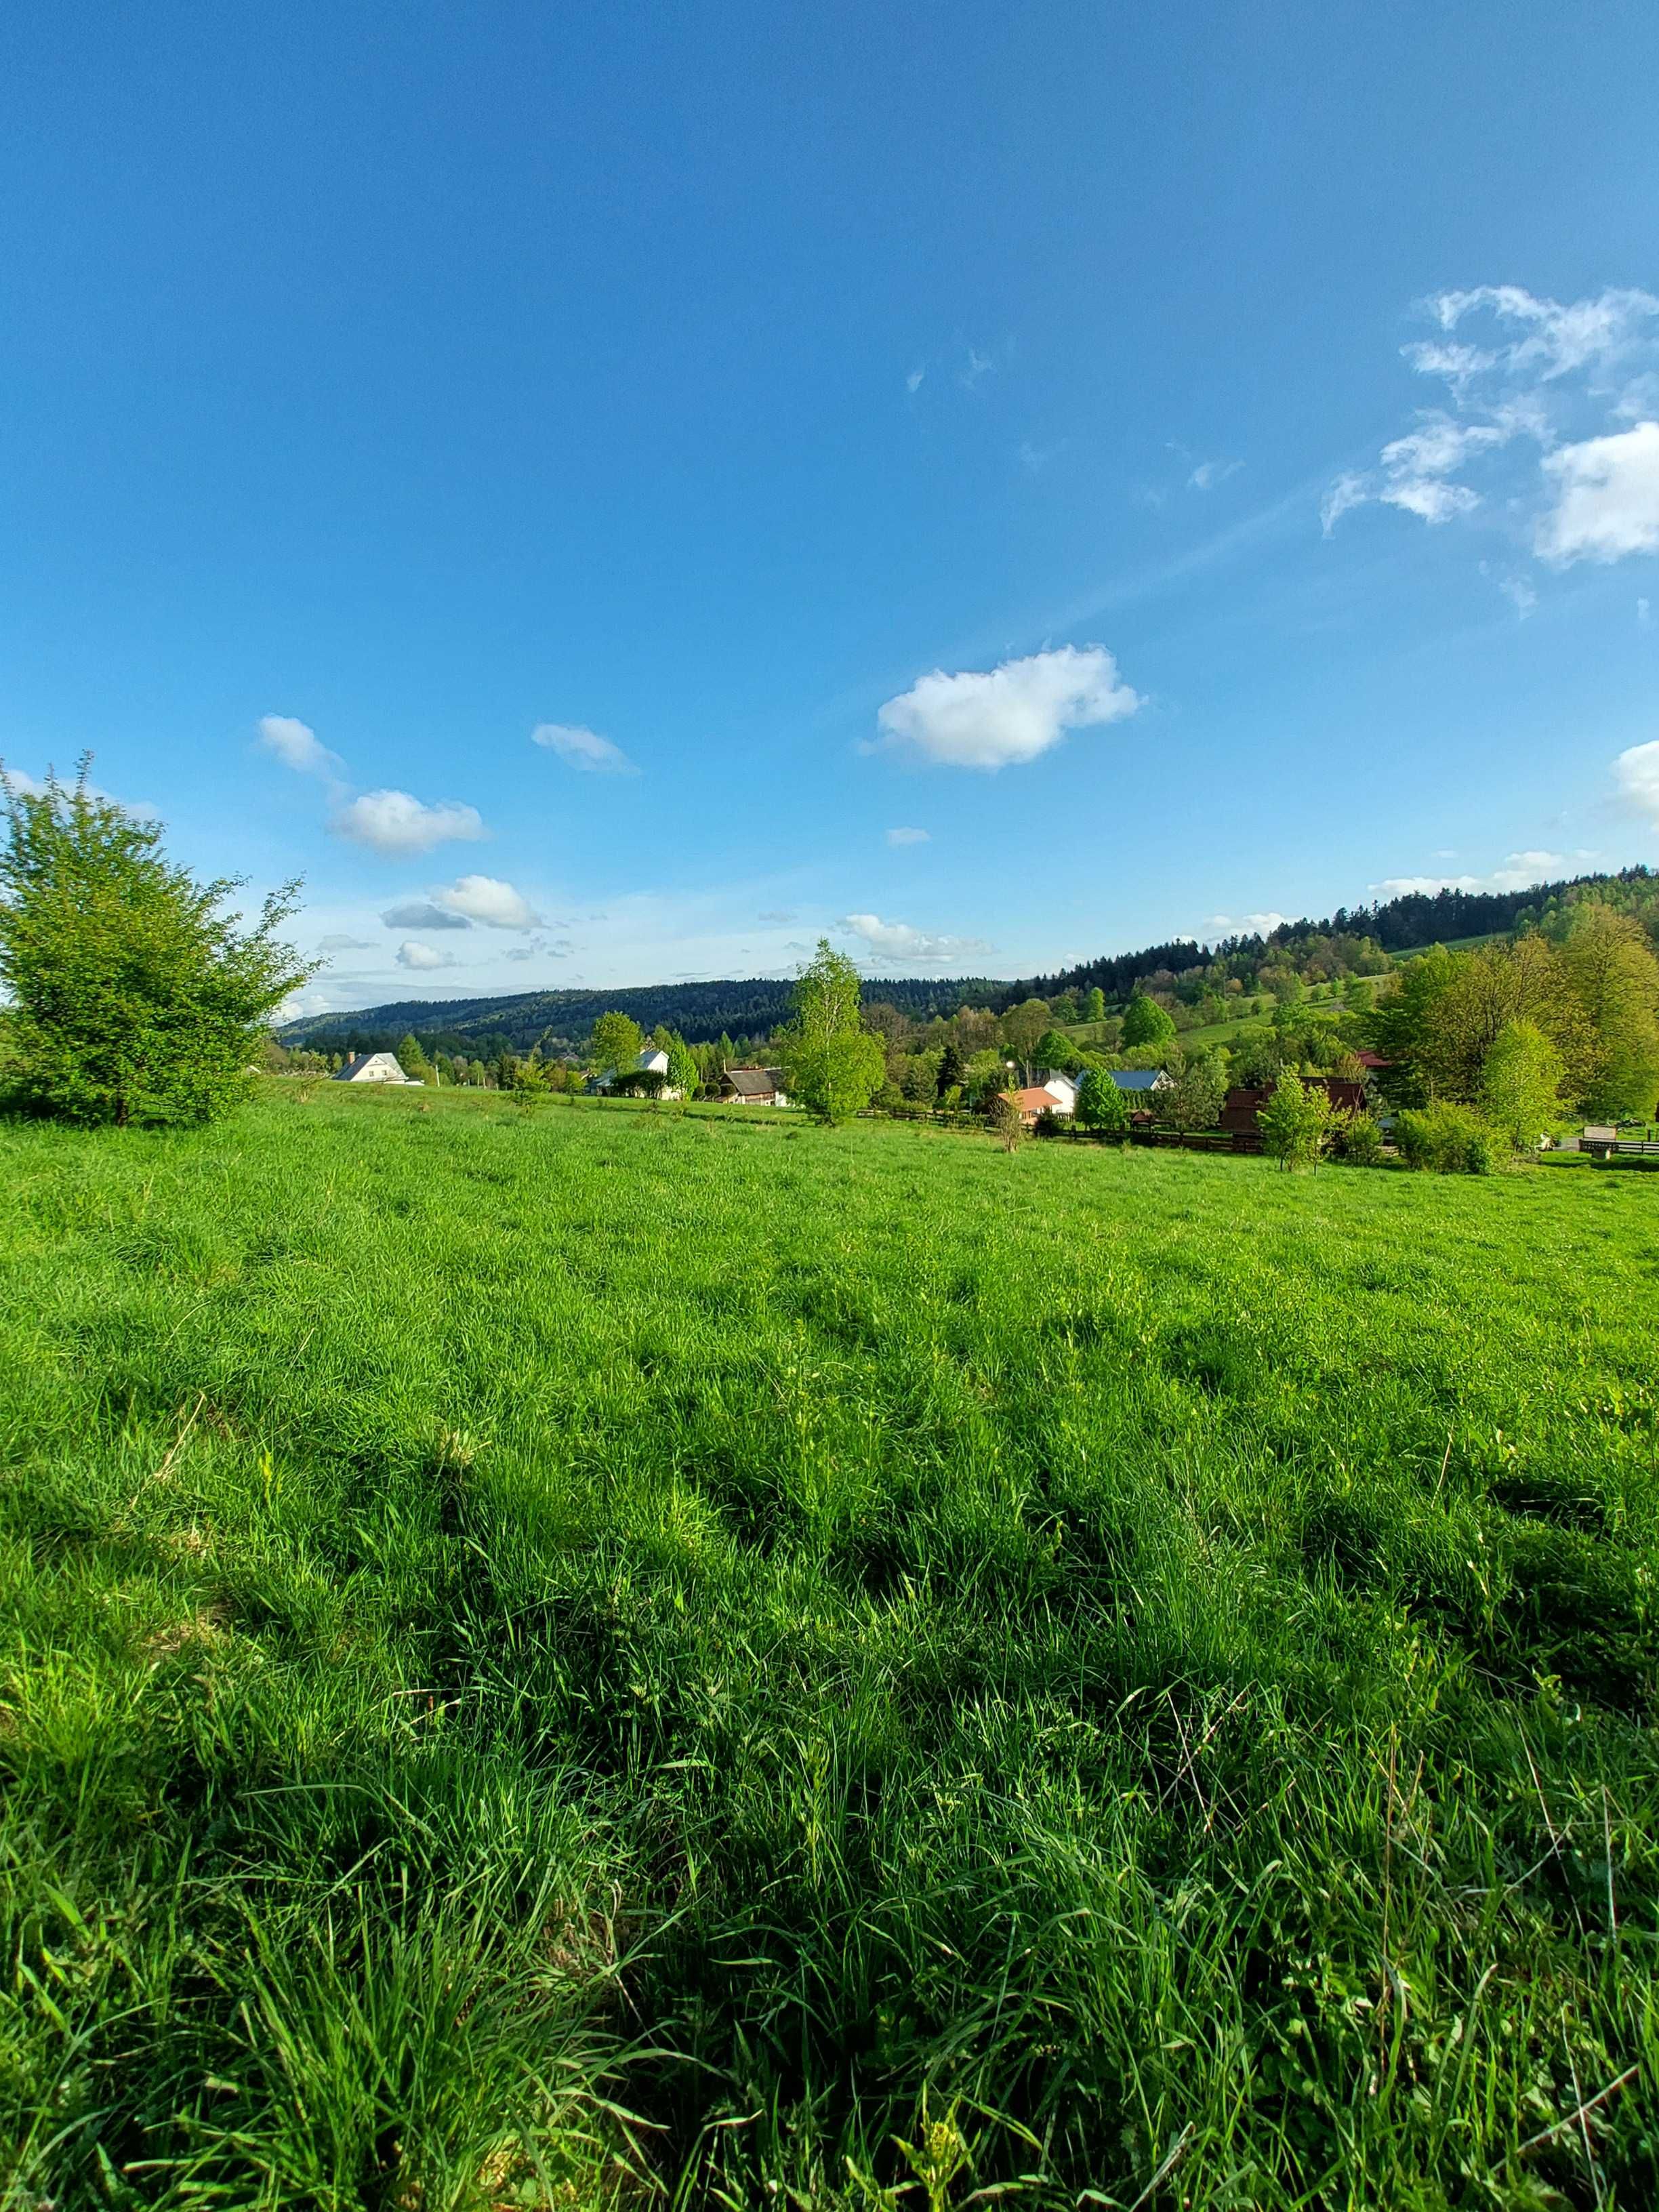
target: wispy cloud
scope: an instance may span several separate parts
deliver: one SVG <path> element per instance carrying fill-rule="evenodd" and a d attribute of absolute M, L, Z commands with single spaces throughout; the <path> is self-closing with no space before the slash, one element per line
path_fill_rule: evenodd
<path fill-rule="evenodd" d="M 1203 492 L 1210 490 L 1239 471 L 1245 465 L 1240 459 L 1208 459 L 1198 463 L 1191 471 L 1187 479 L 1188 489 Z"/>
<path fill-rule="evenodd" d="M 851 914 L 836 924 L 837 932 L 860 939 L 871 955 L 891 963 L 927 964 L 949 963 L 988 954 L 993 948 L 981 939 L 921 931 L 908 924 L 885 921 L 874 914 Z"/>
<path fill-rule="evenodd" d="M 532 732 L 532 742 L 550 750 L 568 765 L 583 771 L 633 775 L 641 772 L 623 750 L 608 738 L 583 726 L 541 723 Z"/>
<path fill-rule="evenodd" d="M 1439 334 L 1401 349 L 1410 368 L 1444 386 L 1448 404 L 1420 410 L 1415 427 L 1382 447 L 1374 468 L 1346 471 L 1328 485 L 1321 503 L 1322 525 L 1328 537 L 1343 515 L 1369 503 L 1393 507 L 1436 526 L 1473 515 L 1492 489 L 1503 495 L 1496 522 L 1523 537 L 1528 550 L 1556 568 L 1585 559 L 1605 563 L 1659 549 L 1659 295 L 1626 287 L 1565 304 L 1505 284 L 1442 292 L 1425 304 Z M 1513 446 L 1528 453 L 1521 467 L 1500 459 Z M 1471 319 L 1480 326 L 1480 343 L 1461 334 Z"/>
<path fill-rule="evenodd" d="M 1121 678 L 1113 654 L 1097 644 L 1080 647 L 1066 646 L 1005 663 L 988 672 L 932 672 L 878 709 L 879 742 L 904 747 L 934 763 L 988 771 L 1036 758 L 1072 729 L 1105 725 L 1133 714 L 1145 702 Z"/>
<path fill-rule="evenodd" d="M 346 781 L 345 763 L 336 754 L 322 744 L 308 725 L 290 716 L 264 715 L 258 725 L 259 743 L 282 763 L 295 772 L 315 775 L 328 783 L 343 786 Z"/>
<path fill-rule="evenodd" d="M 371 951 L 375 949 L 372 940 L 361 939 L 343 933 L 330 933 L 318 939 L 318 950 L 325 954 L 349 951 Z"/>
<path fill-rule="evenodd" d="M 885 832 L 886 843 L 890 847 L 902 848 L 930 842 L 930 833 L 923 829 L 910 827 L 894 827 Z"/>
<path fill-rule="evenodd" d="M 927 370 L 925 365 L 914 368 L 908 374 L 905 380 L 907 392 L 913 396 L 918 392 L 926 378 Z"/>

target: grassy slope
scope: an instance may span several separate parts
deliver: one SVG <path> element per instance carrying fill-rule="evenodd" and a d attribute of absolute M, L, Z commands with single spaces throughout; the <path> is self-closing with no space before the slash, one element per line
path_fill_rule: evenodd
<path fill-rule="evenodd" d="M 891 2142 L 959 2093 L 978 2184 L 1041 2173 L 1032 2202 L 1133 2203 L 1172 2148 L 1190 2206 L 1589 2204 L 1654 2201 L 1655 1637 L 1654 1180 L 1605 1175 L 1461 1182 L 1061 1146 L 1021 1152 L 924 1131 L 649 1112 L 285 1088 L 220 1132 L 173 1139 L 1 1127 L 6 1644 L 0 2122 L 29 2202 L 357 2207 L 604 2201 L 617 2155 L 708 2203 L 861 2203 L 844 2158 L 897 2179 Z M 1585 2121 L 1521 2148 L 1631 2066 L 1644 2068 Z"/>

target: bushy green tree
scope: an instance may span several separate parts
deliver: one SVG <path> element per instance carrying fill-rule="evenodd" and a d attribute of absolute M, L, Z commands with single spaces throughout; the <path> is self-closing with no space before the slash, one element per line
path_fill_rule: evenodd
<path fill-rule="evenodd" d="M 1044 1031 L 1037 1042 L 1033 1056 L 1034 1065 L 1045 1070 L 1069 1072 L 1079 1064 L 1079 1049 L 1075 1041 L 1056 1028 L 1052 1027 Z"/>
<path fill-rule="evenodd" d="M 1099 1133 L 1124 1133 L 1130 1127 L 1130 1113 L 1126 1096 L 1109 1073 L 1095 1067 L 1085 1070 L 1078 1089 L 1076 1119 L 1082 1127 Z"/>
<path fill-rule="evenodd" d="M 1562 1117 L 1560 1091 L 1564 1064 L 1553 1042 L 1532 1024 L 1518 1021 L 1507 1024 L 1493 1042 L 1483 1066 L 1480 1103 L 1485 1117 L 1518 1152 L 1534 1152 L 1543 1139 L 1559 1127 Z"/>
<path fill-rule="evenodd" d="M 1092 1024 L 1103 1020 L 1105 1017 L 1105 1001 L 1103 989 L 1099 987 L 1095 987 L 1089 991 L 1086 1005 L 1086 1019 Z"/>
<path fill-rule="evenodd" d="M 1272 1096 L 1256 1115 L 1266 1152 L 1287 1170 L 1316 1168 L 1331 1133 L 1332 1109 L 1328 1093 L 1321 1085 L 1305 1086 L 1295 1069 L 1286 1068 L 1278 1076 Z"/>
<path fill-rule="evenodd" d="M 698 1066 L 684 1038 L 678 1032 L 670 1032 L 666 1046 L 669 1060 L 667 1085 L 680 1091 L 683 1098 L 689 1099 L 695 1096 L 701 1082 Z"/>
<path fill-rule="evenodd" d="M 1050 1014 L 1047 1001 L 1034 996 L 1010 1009 L 1002 1018 L 1000 1027 L 1002 1038 L 1012 1057 L 1029 1069 L 1035 1058 L 1040 1040 L 1051 1025 Z"/>
<path fill-rule="evenodd" d="M 866 1030 L 861 1021 L 860 978 L 853 962 L 821 939 L 814 957 L 803 969 L 792 994 L 793 1015 L 779 1039 L 789 1095 L 823 1121 L 839 1124 L 865 1109 L 885 1079 L 885 1058 L 881 1040 Z"/>
<path fill-rule="evenodd" d="M 1176 1030 L 1173 1017 L 1157 1001 L 1138 991 L 1131 998 L 1121 1021 L 1121 1042 L 1127 1050 L 1162 1044 L 1174 1038 Z"/>
<path fill-rule="evenodd" d="M 415 1081 L 424 1081 L 431 1072 L 430 1065 L 416 1037 L 411 1033 L 405 1036 L 397 1048 L 396 1056 L 405 1074 Z"/>
<path fill-rule="evenodd" d="M 637 1023 L 626 1013 L 612 1011 L 598 1017 L 590 1038 L 590 1060 L 596 1075 L 624 1074 L 632 1070 L 643 1048 L 643 1035 Z"/>
<path fill-rule="evenodd" d="M 269 896 L 252 928 L 220 909 L 238 884 L 228 879 L 201 884 L 162 856 L 161 826 L 135 817 L 89 787 L 86 759 L 72 787 L 49 777 L 44 791 L 31 793 L 4 781 L 8 831 L 0 849 L 0 988 L 11 1000 L 8 1079 L 12 1095 L 28 1108 L 85 1124 L 198 1124 L 222 1115 L 243 1097 L 272 1011 L 314 970 L 276 934 L 297 902 L 297 884 Z"/>
<path fill-rule="evenodd" d="M 1218 1054 L 1194 1051 L 1181 1066 L 1171 1089 L 1158 1095 L 1158 1110 L 1179 1128 L 1186 1130 L 1211 1129 L 1218 1124 L 1228 1087 L 1226 1064 Z"/>

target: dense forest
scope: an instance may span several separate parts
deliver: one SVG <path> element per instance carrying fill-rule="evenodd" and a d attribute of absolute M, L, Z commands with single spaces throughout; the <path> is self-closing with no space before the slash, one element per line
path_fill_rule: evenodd
<path fill-rule="evenodd" d="M 865 1000 L 890 1005 L 915 1024 L 974 1006 L 1000 1012 L 1025 1000 L 1101 991 L 1108 1003 L 1123 1004 L 1138 987 L 1171 993 L 1182 977 L 1227 975 L 1247 991 L 1285 966 L 1312 975 L 1361 973 L 1389 964 L 1386 957 L 1507 931 L 1547 915 L 1565 899 L 1594 884 L 1614 902 L 1647 910 L 1659 900 L 1659 877 L 1643 866 L 1610 876 L 1583 876 L 1504 893 L 1441 890 L 1340 910 L 1327 919 L 1286 921 L 1267 936 L 1232 936 L 1211 945 L 1180 939 L 1089 962 L 1054 975 L 1016 980 L 878 977 L 866 981 Z M 575 1050 L 605 1011 L 624 1012 L 647 1031 L 665 1025 L 692 1042 L 766 1038 L 787 1018 L 791 983 L 788 978 L 750 978 L 596 990 L 559 990 L 442 1001 L 409 1000 L 350 1012 L 315 1015 L 289 1024 L 280 1032 L 283 1043 L 335 1052 L 389 1048 L 412 1033 L 429 1049 L 465 1054 Z"/>

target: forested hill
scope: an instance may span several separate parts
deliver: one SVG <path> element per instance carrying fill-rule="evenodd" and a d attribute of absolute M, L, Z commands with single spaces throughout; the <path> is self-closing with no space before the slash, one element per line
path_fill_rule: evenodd
<path fill-rule="evenodd" d="M 525 1051 L 539 1042 L 547 1050 L 584 1042 L 600 1013 L 613 1010 L 628 1013 L 647 1032 L 660 1024 L 677 1030 L 691 1042 L 766 1036 L 787 1018 L 792 982 L 787 977 L 700 981 L 595 990 L 554 990 L 467 1000 L 399 1001 L 350 1012 L 313 1016 L 289 1024 L 280 1032 L 283 1042 L 351 1050 L 392 1045 L 413 1032 L 430 1048 L 477 1054 L 485 1048 Z M 947 979 L 884 979 L 866 988 L 866 996 L 896 1003 L 913 1020 L 953 1013 L 963 1004 L 1002 1006 L 1012 986 L 985 978 Z"/>
<path fill-rule="evenodd" d="M 1126 999 L 1137 981 L 1158 975 L 1179 975 L 1218 957 L 1243 965 L 1268 962 L 1279 950 L 1316 939 L 1368 939 L 1392 955 L 1510 929 L 1547 910 L 1565 895 L 1594 885 L 1619 886 L 1624 896 L 1646 906 L 1659 888 L 1659 878 L 1644 866 L 1611 876 L 1583 876 L 1499 893 L 1444 890 L 1339 910 L 1328 918 L 1285 922 L 1267 936 L 1232 937 L 1212 945 L 1181 939 L 1085 963 L 1054 975 L 1013 980 L 878 977 L 864 985 L 866 1001 L 888 1001 L 915 1021 L 951 1013 L 964 1004 L 1000 1010 L 1025 998 L 1100 988 L 1110 1002 Z M 471 1052 L 574 1047 L 585 1041 L 599 1013 L 613 1009 L 628 1013 L 647 1030 L 665 1024 L 693 1042 L 764 1037 L 787 1017 L 789 980 L 752 977 L 599 990 L 551 990 L 466 1000 L 412 1000 L 306 1018 L 283 1029 L 283 1042 L 339 1050 L 385 1047 L 413 1032 L 430 1048 Z"/>

